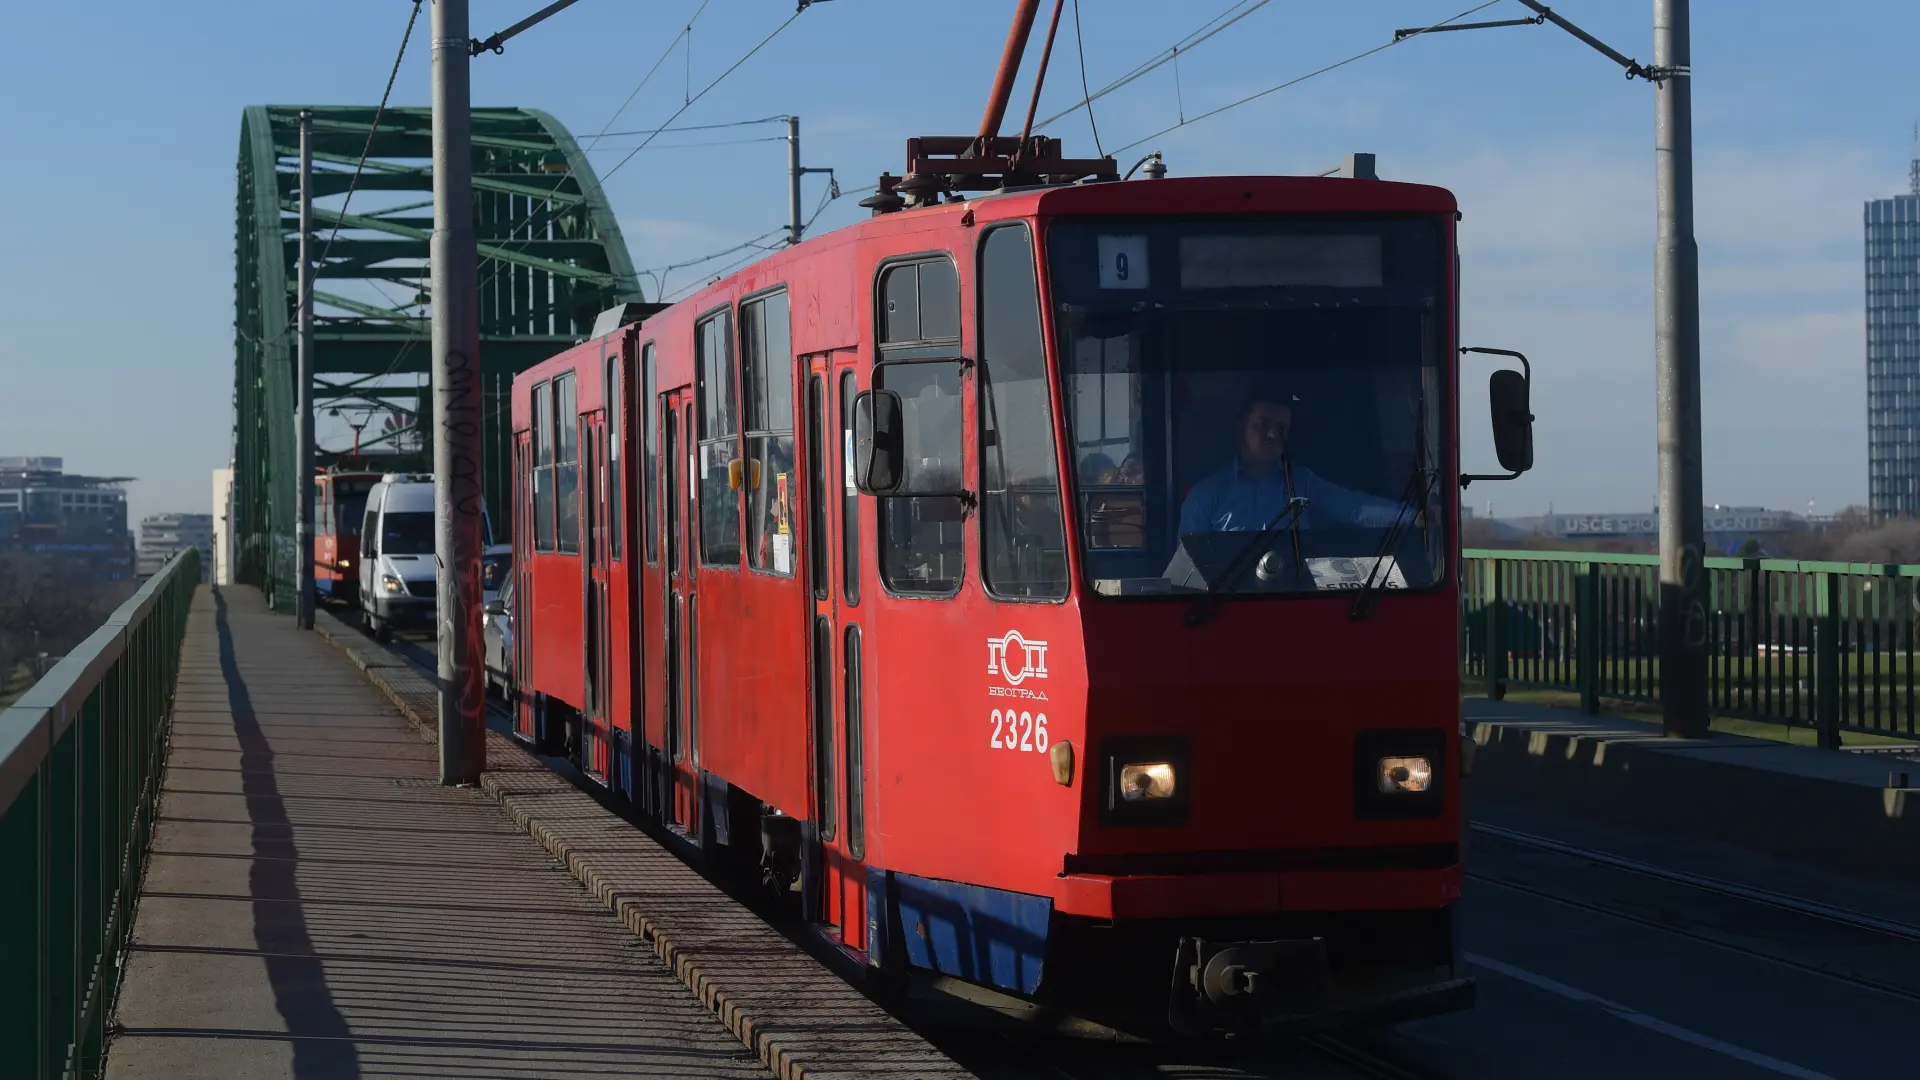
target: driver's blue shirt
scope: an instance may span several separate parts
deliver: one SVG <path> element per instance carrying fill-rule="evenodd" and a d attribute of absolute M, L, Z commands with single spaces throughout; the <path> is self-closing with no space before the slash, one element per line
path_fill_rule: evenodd
<path fill-rule="evenodd" d="M 1284 472 L 1278 465 L 1260 480 L 1247 476 L 1237 455 L 1223 467 L 1194 485 L 1185 500 L 1180 513 L 1180 535 L 1229 531 L 1253 531 L 1263 528 L 1284 510 L 1289 496 Z M 1299 522 L 1303 529 L 1323 525 L 1391 526 L 1401 513 L 1403 504 L 1345 489 L 1300 466 L 1293 467 L 1294 493 L 1310 501 Z"/>

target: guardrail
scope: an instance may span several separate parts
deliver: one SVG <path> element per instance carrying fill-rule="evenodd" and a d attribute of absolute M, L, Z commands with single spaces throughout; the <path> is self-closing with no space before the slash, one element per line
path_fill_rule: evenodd
<path fill-rule="evenodd" d="M 30 1080 L 93 1077 L 97 1071 L 153 825 L 164 747 L 189 605 L 200 576 L 198 552 L 190 548 L 168 562 L 97 630 L 0 716 L 0 1076 Z"/>
<path fill-rule="evenodd" d="M 1813 728 L 1822 747 L 1839 748 L 1843 731 L 1919 740 L 1916 650 L 1920 645 L 1920 566 L 1709 557 L 1701 561 L 1709 600 L 1691 629 L 1704 635 L 1709 655 L 1709 696 L 1714 714 Z M 1584 709 L 1597 711 L 1600 698 L 1659 702 L 1659 560 L 1654 556 L 1469 549 L 1464 555 L 1465 674 L 1486 681 L 1495 697 L 1514 685 L 1578 692 Z"/>

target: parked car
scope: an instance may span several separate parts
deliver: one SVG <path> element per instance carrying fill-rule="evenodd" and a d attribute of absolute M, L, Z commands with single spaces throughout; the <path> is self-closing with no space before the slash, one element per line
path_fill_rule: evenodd
<path fill-rule="evenodd" d="M 483 611 L 483 661 L 487 687 L 491 690 L 496 688 L 503 699 L 511 697 L 513 682 L 512 661 L 514 648 L 512 606 L 514 588 L 512 577 L 508 575 L 495 598 L 489 599 Z"/>

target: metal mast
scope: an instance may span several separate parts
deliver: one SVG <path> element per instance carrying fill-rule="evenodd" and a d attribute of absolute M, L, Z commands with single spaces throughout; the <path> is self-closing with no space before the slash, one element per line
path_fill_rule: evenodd
<path fill-rule="evenodd" d="M 1690 65 L 1689 0 L 1654 0 L 1655 163 L 1658 222 L 1655 275 L 1656 392 L 1658 405 L 1661 615 L 1661 677 L 1664 728 L 1669 736 L 1701 737 L 1709 727 L 1700 386 L 1698 258 L 1694 232 Z"/>
<path fill-rule="evenodd" d="M 482 491 L 481 395 L 477 311 L 477 242 L 473 224 L 469 21 L 467 0 L 433 0 L 431 20 L 432 60 L 434 229 L 431 238 L 433 440 L 436 499 L 436 525 L 440 779 L 442 784 L 476 783 L 485 765 L 484 696 L 481 674 L 480 578 Z"/>
<path fill-rule="evenodd" d="M 315 484 L 314 473 L 314 351 L 313 318 L 315 269 L 312 260 L 313 217 L 312 192 L 312 111 L 303 109 L 299 114 L 299 184 L 297 298 L 297 347 L 295 401 L 295 507 L 296 625 L 301 629 L 313 629 L 315 596 L 314 531 Z"/>

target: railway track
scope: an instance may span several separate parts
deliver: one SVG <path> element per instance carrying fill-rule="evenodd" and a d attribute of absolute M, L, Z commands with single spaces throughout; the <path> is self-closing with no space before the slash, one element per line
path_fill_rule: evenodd
<path fill-rule="evenodd" d="M 992 1039 L 968 1042 L 965 1035 L 942 1047 L 983 1080 L 1130 1080 L 1152 1078 L 1187 1078 L 1191 1080 L 1434 1080 L 1438 1076 L 1385 1057 L 1359 1037 L 1320 1035 L 1284 1039 L 1236 1053 L 1228 1047 L 1130 1046 L 1082 1042 L 1058 1037 L 995 1032 Z"/>
<path fill-rule="evenodd" d="M 1920 927 L 1737 882 L 1676 869 L 1497 826 L 1472 823 L 1473 831 L 1515 846 L 1555 854 L 1597 866 L 1707 894 L 1743 905 L 1836 927 L 1874 941 L 1920 945 Z M 1464 875 L 1472 880 L 1681 937 L 1903 999 L 1920 1002 L 1920 987 L 1891 982 L 1818 961 L 1786 955 L 1779 950 L 1742 941 L 1737 934 L 1682 925 L 1669 916 L 1637 913 L 1621 903 L 1596 902 L 1558 889 L 1471 867 Z"/>
<path fill-rule="evenodd" d="M 1311 1036 L 1299 1040 L 1302 1044 L 1343 1067 L 1355 1076 L 1373 1080 L 1428 1080 L 1433 1074 L 1416 1071 L 1382 1056 L 1355 1039 L 1336 1036 Z"/>
<path fill-rule="evenodd" d="M 1743 900 L 1837 924 L 1920 943 L 1920 926 L 1883 919 L 1801 898 L 1594 850 L 1507 828 L 1473 823 L 1474 831 L 1522 846 L 1549 851 L 1635 874 Z"/>

